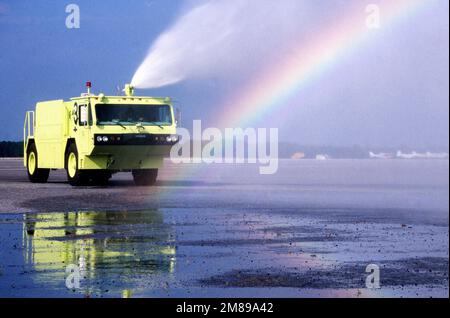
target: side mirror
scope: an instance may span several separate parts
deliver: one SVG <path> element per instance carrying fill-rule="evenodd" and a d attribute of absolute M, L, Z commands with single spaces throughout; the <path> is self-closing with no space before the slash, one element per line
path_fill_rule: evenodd
<path fill-rule="evenodd" d="M 88 125 L 89 117 L 88 106 L 86 105 L 80 105 L 79 110 L 79 125 L 82 126 L 86 126 Z"/>

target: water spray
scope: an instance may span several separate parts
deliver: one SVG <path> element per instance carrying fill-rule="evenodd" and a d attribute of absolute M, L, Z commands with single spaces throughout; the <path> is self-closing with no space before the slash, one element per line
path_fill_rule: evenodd
<path fill-rule="evenodd" d="M 281 54 L 281 49 L 286 43 L 287 39 L 292 39 L 294 33 L 299 31 L 305 13 L 303 1 L 295 0 L 284 0 L 282 7 L 278 2 L 267 0 L 210 0 L 193 7 L 178 18 L 175 23 L 159 36 L 151 46 L 147 56 L 135 72 L 130 85 L 140 89 L 153 89 L 177 83 L 186 79 L 213 78 L 235 78 L 237 72 L 241 75 L 263 66 L 276 55 Z"/>

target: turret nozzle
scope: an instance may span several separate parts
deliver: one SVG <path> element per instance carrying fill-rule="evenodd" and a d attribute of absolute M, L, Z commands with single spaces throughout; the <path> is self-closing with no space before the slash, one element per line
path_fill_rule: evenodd
<path fill-rule="evenodd" d="M 130 84 L 126 84 L 124 90 L 122 91 L 124 91 L 126 96 L 133 96 L 134 94 L 134 87 Z"/>

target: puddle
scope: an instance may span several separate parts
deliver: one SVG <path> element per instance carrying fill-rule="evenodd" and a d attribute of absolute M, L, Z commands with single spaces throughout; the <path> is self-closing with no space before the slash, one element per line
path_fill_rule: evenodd
<path fill-rule="evenodd" d="M 80 212 L 0 214 L 0 296 L 9 297 L 326 297 L 381 297 L 386 296 L 405 297 L 448 297 L 448 226 L 421 224 L 406 225 L 381 216 L 377 219 L 360 218 L 362 222 L 347 221 L 331 213 L 308 213 L 295 209 L 276 214 L 272 210 L 203 208 L 166 208 L 161 210 L 109 212 L 84 211 Z M 373 263 L 381 267 L 382 290 L 369 290 L 365 288 L 366 266 Z M 353 210 L 339 212 L 345 216 L 353 216 Z"/>
<path fill-rule="evenodd" d="M 132 296 L 138 289 L 159 288 L 165 287 L 175 269 L 176 257 L 175 239 L 172 227 L 164 223 L 163 215 L 155 210 L 137 212 L 82 212 L 26 214 L 2 218 L 1 242 L 2 258 L 1 264 L 3 274 L 9 274 L 0 276 L 2 295 L 14 295 L 16 289 L 19 295 L 44 296 L 75 296 L 88 297 L 115 296 Z M 68 266 L 80 281 L 78 289 L 73 278 L 66 285 L 66 280 L 72 272 L 66 273 Z M 13 283 L 7 281 L 15 276 Z"/>

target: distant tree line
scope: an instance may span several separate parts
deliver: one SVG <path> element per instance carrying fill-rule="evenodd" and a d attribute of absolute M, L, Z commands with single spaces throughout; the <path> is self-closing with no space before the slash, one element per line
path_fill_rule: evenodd
<path fill-rule="evenodd" d="M 317 154 L 325 154 L 335 159 L 361 159 L 368 158 L 370 150 L 356 145 L 349 147 L 325 146 L 316 146 L 300 145 L 295 143 L 279 142 L 278 147 L 278 155 L 280 159 L 288 159 L 293 157 L 297 154 L 301 153 L 303 159 L 315 159 Z M 192 151 L 194 148 L 194 141 L 191 140 L 189 148 L 192 156 Z M 246 155 L 249 155 L 247 150 L 249 145 L 246 139 L 244 142 L 246 151 Z M 225 155 L 225 140 L 222 143 L 222 155 Z M 210 141 L 201 141 L 202 149 Z M 233 148 L 233 153 L 236 154 L 236 146 L 234 143 Z M 270 144 L 266 144 L 267 153 L 270 148 Z M 374 149 L 375 152 L 378 149 Z"/>
<path fill-rule="evenodd" d="M 359 146 L 347 147 L 319 146 L 308 146 L 291 143 L 279 142 L 279 158 L 290 158 L 297 153 L 302 153 L 306 159 L 311 158 L 315 158 L 316 154 L 326 154 L 337 159 L 345 159 L 349 158 L 356 159 L 368 158 L 369 151 L 380 152 L 388 152 L 395 153 L 396 149 L 392 149 L 386 148 L 382 149 L 372 148 L 371 149 Z M 21 141 L 16 142 L 10 141 L 0 141 L 0 157 L 23 157 L 23 142 Z M 410 151 L 412 149 L 406 148 L 401 148 L 406 151 Z M 191 143 L 191 149 L 193 149 L 193 145 Z M 203 146 L 206 142 L 202 142 Z"/>
<path fill-rule="evenodd" d="M 7 141 L 0 141 L 0 157 L 22 157 L 23 155 L 23 142 L 21 141 L 17 142 Z"/>

